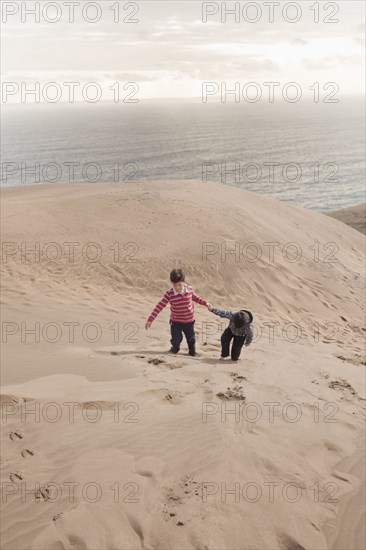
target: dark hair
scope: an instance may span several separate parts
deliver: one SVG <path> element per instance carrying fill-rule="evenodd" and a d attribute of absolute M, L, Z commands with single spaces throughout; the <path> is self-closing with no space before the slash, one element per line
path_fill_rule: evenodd
<path fill-rule="evenodd" d="M 184 282 L 185 280 L 185 274 L 183 270 L 181 269 L 173 269 L 170 274 L 170 281 L 173 283 Z"/>
<path fill-rule="evenodd" d="M 240 328 L 244 326 L 246 322 L 246 319 L 245 314 L 243 311 L 239 311 L 234 314 L 233 321 L 236 328 Z"/>

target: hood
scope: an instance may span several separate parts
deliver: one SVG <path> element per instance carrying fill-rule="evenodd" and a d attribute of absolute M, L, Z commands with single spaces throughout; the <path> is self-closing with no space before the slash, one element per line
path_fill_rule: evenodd
<path fill-rule="evenodd" d="M 247 322 L 250 323 L 253 321 L 253 316 L 251 312 L 247 310 L 243 310 L 245 309 L 241 310 L 242 311 L 248 315 L 249 319 Z"/>

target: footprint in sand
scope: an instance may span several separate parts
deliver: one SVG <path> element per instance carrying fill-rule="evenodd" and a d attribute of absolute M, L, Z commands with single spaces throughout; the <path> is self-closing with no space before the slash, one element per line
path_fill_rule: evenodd
<path fill-rule="evenodd" d="M 35 498 L 37 502 L 42 501 L 40 500 L 47 501 L 48 501 L 53 498 L 52 489 L 50 485 L 45 485 L 45 486 L 38 488 L 35 492 Z"/>
<path fill-rule="evenodd" d="M 86 542 L 80 537 L 76 535 L 67 535 L 68 540 L 70 545 L 76 549 L 79 550 L 88 550 L 88 546 Z"/>
<path fill-rule="evenodd" d="M 344 362 L 347 362 L 356 365 L 366 365 L 366 362 L 361 355 L 356 353 L 354 357 L 346 357 L 342 355 L 336 355 L 334 356 L 340 359 Z"/>
<path fill-rule="evenodd" d="M 281 550 L 305 550 L 307 549 L 290 536 L 286 534 L 283 534 L 278 537 L 278 541 L 281 546 L 280 547 Z"/>
<path fill-rule="evenodd" d="M 172 370 L 180 368 L 184 366 L 184 364 L 174 363 L 169 363 L 163 359 L 157 358 L 151 358 L 153 359 L 148 359 L 148 363 L 153 365 L 155 366 L 164 365 L 164 368 Z"/>
<path fill-rule="evenodd" d="M 182 402 L 184 398 L 188 394 L 180 392 L 176 390 L 171 390 L 167 388 L 158 388 L 147 390 L 138 395 L 148 398 L 152 397 L 165 404 L 167 403 L 178 404 Z"/>
<path fill-rule="evenodd" d="M 330 381 L 328 385 L 329 388 L 337 390 L 348 390 L 351 394 L 353 396 L 357 396 L 357 393 L 355 389 L 344 379 L 335 379 L 337 380 Z"/>
<path fill-rule="evenodd" d="M 17 471 L 16 472 L 12 472 L 9 476 L 10 481 L 14 483 L 18 482 L 23 480 L 23 475 L 21 472 Z"/>
<path fill-rule="evenodd" d="M 214 393 L 212 389 L 210 387 L 204 386 L 202 388 L 203 395 L 206 402 L 210 402 L 213 401 L 214 397 Z"/>
<path fill-rule="evenodd" d="M 143 477 L 149 478 L 153 478 L 154 476 L 153 472 L 152 472 L 148 470 L 140 470 L 135 472 Z"/>
<path fill-rule="evenodd" d="M 20 431 L 16 430 L 18 431 L 11 432 L 9 433 L 9 437 L 11 440 L 12 441 L 20 440 L 23 439 L 23 435 Z"/>
<path fill-rule="evenodd" d="M 323 445 L 324 443 L 324 446 L 328 451 L 333 452 L 339 455 L 343 454 L 342 453 L 342 449 L 334 443 L 330 441 L 324 440 Z"/>
<path fill-rule="evenodd" d="M 122 351 L 113 351 L 99 350 L 95 350 L 95 354 L 96 353 L 100 355 L 106 355 L 117 356 L 122 355 L 125 353 Z"/>
<path fill-rule="evenodd" d="M 185 395 L 178 391 L 170 391 L 165 395 L 165 399 L 169 402 L 176 404 L 181 403 L 184 396 Z"/>
<path fill-rule="evenodd" d="M 8 405 L 19 405 L 29 400 L 30 399 L 24 399 L 24 398 L 12 395 L 6 395 L 4 394 L 0 396 L 0 406 L 2 407 Z"/>
<path fill-rule="evenodd" d="M 29 449 L 23 449 L 21 452 L 22 457 L 25 458 L 30 456 L 34 456 L 35 452 Z"/>
<path fill-rule="evenodd" d="M 166 364 L 166 366 L 168 369 L 173 370 L 181 368 L 185 365 L 181 364 L 178 364 L 172 363 L 170 364 Z"/>
<path fill-rule="evenodd" d="M 167 489 L 163 504 L 163 514 L 165 521 L 173 520 L 177 526 L 182 526 L 187 523 L 186 519 L 183 515 L 187 515 L 187 511 L 184 507 L 188 499 L 194 498 L 196 500 L 201 500 L 202 484 L 194 480 L 194 478 L 190 475 L 186 475 L 176 482 L 172 488 Z"/>
<path fill-rule="evenodd" d="M 246 398 L 243 394 L 242 390 L 242 386 L 237 385 L 233 387 L 228 387 L 226 391 L 217 393 L 216 395 L 222 399 L 229 400 L 234 400 L 245 401 Z"/>
<path fill-rule="evenodd" d="M 141 476 L 150 479 L 154 481 L 161 481 L 165 474 L 167 468 L 166 463 L 162 460 L 152 456 L 147 455 L 137 460 L 136 465 L 136 473 Z"/>
<path fill-rule="evenodd" d="M 247 381 L 247 378 L 244 376 L 231 372 L 230 375 L 233 379 L 233 382 L 238 382 Z"/>
<path fill-rule="evenodd" d="M 153 359 L 149 359 L 148 362 L 149 364 L 153 364 L 153 365 L 157 366 L 166 362 L 162 359 L 156 358 L 151 358 Z"/>

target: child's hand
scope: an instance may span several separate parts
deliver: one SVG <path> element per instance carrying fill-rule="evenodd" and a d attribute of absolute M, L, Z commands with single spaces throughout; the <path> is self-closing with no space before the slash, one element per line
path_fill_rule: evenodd
<path fill-rule="evenodd" d="M 213 308 L 211 304 L 208 303 L 207 306 L 208 310 L 211 312 Z"/>
<path fill-rule="evenodd" d="M 246 343 L 245 344 L 246 347 L 250 345 L 250 342 Z"/>
<path fill-rule="evenodd" d="M 148 330 L 151 326 L 152 323 L 148 321 L 147 321 L 145 325 L 145 329 Z"/>

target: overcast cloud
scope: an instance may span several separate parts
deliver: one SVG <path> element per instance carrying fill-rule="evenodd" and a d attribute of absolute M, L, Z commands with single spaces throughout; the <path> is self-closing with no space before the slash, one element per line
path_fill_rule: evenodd
<path fill-rule="evenodd" d="M 28 82 L 98 82 L 107 87 L 112 83 L 134 81 L 139 84 L 141 98 L 188 97 L 200 97 L 202 81 L 233 82 L 297 82 L 305 89 L 315 83 L 336 82 L 344 94 L 364 94 L 364 55 L 365 45 L 364 22 L 365 10 L 363 1 L 327 2 L 333 6 L 325 11 L 325 2 L 320 2 L 320 23 L 314 23 L 314 12 L 309 8 L 314 2 L 296 2 L 302 9 L 301 19 L 295 23 L 286 22 L 280 13 L 286 1 L 275 9 L 275 22 L 269 23 L 269 10 L 263 2 L 255 2 L 262 10 L 261 19 L 255 23 L 246 22 L 243 18 L 237 24 L 231 15 L 224 24 L 220 12 L 208 18 L 205 24 L 202 20 L 203 2 L 183 0 L 179 2 L 150 0 L 131 3 L 120 2 L 121 19 L 134 11 L 135 23 L 113 22 L 112 1 L 99 2 L 102 12 L 101 21 L 94 23 L 85 22 L 81 15 L 81 7 L 89 2 L 80 0 L 75 9 L 75 21 L 70 24 L 68 8 L 63 1 L 57 2 L 63 15 L 59 22 L 49 23 L 41 16 L 40 23 L 35 23 L 34 16 L 21 13 L 21 2 L 2 2 L 2 61 L 3 81 Z M 20 9 L 4 23 L 4 9 L 12 10 L 14 5 Z M 326 23 L 322 20 L 334 10 L 333 19 L 340 19 L 337 23 Z M 55 16 L 56 11 L 50 7 L 48 13 L 51 18 Z M 26 5 L 29 10 L 36 2 L 27 1 Z M 236 2 L 226 2 L 227 8 L 232 8 Z M 289 16 L 293 18 L 296 12 L 290 9 Z M 254 8 L 247 13 L 254 18 Z M 97 13 L 90 8 L 90 17 Z M 249 2 L 240 2 L 242 7 Z M 48 2 L 39 2 L 43 6 Z"/>

